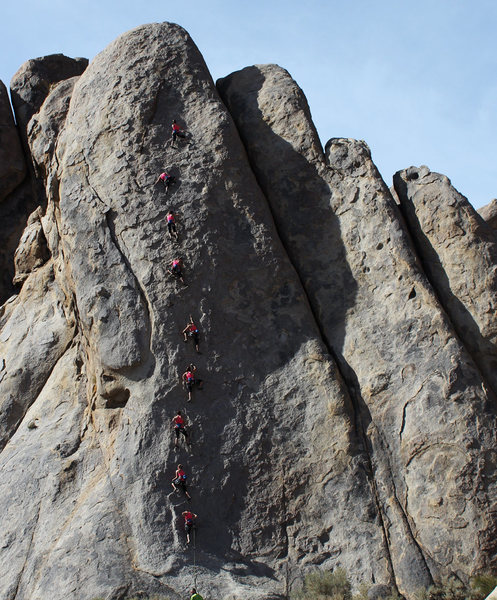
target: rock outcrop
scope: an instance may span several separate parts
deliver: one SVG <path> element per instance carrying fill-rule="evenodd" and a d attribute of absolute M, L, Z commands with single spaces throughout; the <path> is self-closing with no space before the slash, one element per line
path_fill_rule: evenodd
<path fill-rule="evenodd" d="M 11 82 L 11 95 L 17 126 L 14 126 L 14 121 L 8 98 L 2 84 L 0 88 L 0 116 L 2 127 L 0 127 L 0 157 L 6 160 L 0 160 L 0 302 L 3 302 L 18 290 L 12 283 L 14 276 L 14 254 L 21 235 L 27 224 L 28 217 L 40 206 L 46 206 L 44 174 L 35 172 L 31 153 L 27 139 L 30 120 L 35 114 L 35 127 L 37 114 L 49 94 L 60 81 L 79 76 L 89 63 L 87 59 L 74 59 L 58 54 L 29 60 L 17 71 Z M 59 90 L 59 103 L 64 101 Z M 46 106 L 44 111 L 51 110 Z M 61 88 L 66 91 L 71 88 Z"/>
<path fill-rule="evenodd" d="M 332 138 L 324 155 L 303 94 L 287 73 L 276 66 L 251 67 L 218 82 L 223 104 L 197 48 L 182 27 L 165 23 L 139 27 L 118 38 L 87 66 L 67 58 L 32 66 L 26 81 L 17 73 L 15 90 L 27 115 L 23 123 L 37 177 L 43 182 L 46 204 L 31 215 L 16 252 L 16 282 L 22 289 L 0 309 L 0 573 L 0 597 L 14 600 L 120 598 L 155 593 L 178 599 L 195 580 L 214 597 L 283 598 L 309 569 L 344 567 L 356 584 L 362 581 L 412 597 L 418 588 L 451 575 L 464 579 L 495 564 L 496 400 L 428 280 L 399 211 L 375 167 L 365 142 Z M 186 416 L 193 448 L 175 447 L 171 419 L 179 408 Z M 180 376 L 192 361 L 203 384 L 189 404 Z M 171 481 L 179 461 L 188 473 L 192 502 L 172 492 Z M 186 547 L 181 512 L 189 508 L 199 516 L 193 545 Z M 200 355 L 181 336 L 191 314 L 200 329 Z M 175 212 L 180 241 L 168 237 L 165 214 Z M 177 178 L 168 191 L 154 182 L 164 169 Z M 170 143 L 171 120 L 186 130 L 186 137 Z M 184 283 L 169 272 L 172 260 L 182 259 Z"/>
<path fill-rule="evenodd" d="M 49 94 L 53 85 L 59 82 L 82 74 L 88 64 L 88 60 L 84 58 L 73 59 L 62 54 L 56 54 L 32 59 L 23 64 L 13 77 L 10 84 L 12 103 L 15 115 L 25 147 L 28 149 L 27 140 L 27 129 L 30 119 L 37 113 Z"/>
<path fill-rule="evenodd" d="M 493 450 L 494 424 L 483 434 L 475 426 L 475 415 L 488 411 L 487 393 L 481 389 L 481 376 L 458 340 L 421 269 L 393 199 L 372 162 L 366 143 L 334 138 L 326 144 L 326 156 L 322 153 L 305 98 L 286 71 L 273 65 L 246 68 L 218 82 L 218 86 L 244 140 L 254 171 L 268 200 L 286 248 L 301 279 L 330 350 L 335 355 L 353 396 L 359 423 L 371 455 L 377 493 L 388 534 L 392 566 L 400 591 L 407 595 L 417 581 L 424 584 L 449 574 L 452 569 L 463 570 L 469 555 L 477 562 L 483 540 L 491 537 L 495 524 L 491 511 L 480 520 L 480 508 L 487 494 L 477 497 L 469 490 L 479 469 L 480 453 L 467 452 L 468 432 L 479 449 L 483 443 L 490 454 Z M 458 477 L 449 477 L 442 497 L 438 482 L 444 478 L 448 470 Z M 468 544 L 468 525 L 472 530 L 472 543 Z M 437 460 L 443 450 L 444 466 Z M 446 522 L 452 522 L 448 536 Z M 461 508 L 470 512 L 463 518 Z"/>
<path fill-rule="evenodd" d="M 478 208 L 478 212 L 483 219 L 494 229 L 497 229 L 497 199 L 493 199 L 490 203 L 479 209 Z"/>
<path fill-rule="evenodd" d="M 430 171 L 427 167 L 412 167 L 395 174 L 394 182 L 401 204 L 402 211 L 413 235 L 424 269 L 444 307 L 451 319 L 460 337 L 480 369 L 488 386 L 497 393 L 497 322 L 494 315 L 497 305 L 497 240 L 494 233 L 464 197 L 455 190 L 447 177 Z"/>
<path fill-rule="evenodd" d="M 8 94 L 4 84 L 0 80 L 0 203 L 21 183 L 25 176 L 26 172 L 26 167 L 17 130 L 14 121 L 10 105 Z"/>
<path fill-rule="evenodd" d="M 23 182 L 27 171 L 26 164 L 17 128 L 15 124 L 8 95 L 4 84 L 0 81 L 0 303 L 4 302 L 14 293 L 15 289 L 12 282 L 14 275 L 13 257 L 27 218 L 26 207 L 30 195 L 28 186 Z"/>

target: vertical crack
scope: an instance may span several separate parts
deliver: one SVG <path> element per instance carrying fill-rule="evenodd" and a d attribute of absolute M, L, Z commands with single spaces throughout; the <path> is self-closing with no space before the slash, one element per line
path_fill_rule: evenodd
<path fill-rule="evenodd" d="M 41 512 L 41 501 L 38 505 L 38 507 L 35 524 L 34 524 L 30 540 L 23 565 L 18 577 L 12 600 L 16 600 L 22 580 L 23 575 L 32 552 L 31 552 L 33 545 L 34 538 L 37 530 Z"/>

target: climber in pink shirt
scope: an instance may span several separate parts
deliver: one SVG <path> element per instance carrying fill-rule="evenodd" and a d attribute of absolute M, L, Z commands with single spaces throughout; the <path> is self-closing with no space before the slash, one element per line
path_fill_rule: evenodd
<path fill-rule="evenodd" d="M 175 177 L 165 172 L 164 172 L 160 174 L 155 182 L 155 184 L 162 182 L 166 190 L 166 195 L 167 193 L 170 185 L 174 184 L 175 182 Z"/>
<path fill-rule="evenodd" d="M 182 268 L 182 262 L 181 258 L 176 258 L 171 262 L 171 266 L 169 270 L 172 275 L 178 279 L 185 285 L 187 285 L 186 284 L 183 277 Z"/>

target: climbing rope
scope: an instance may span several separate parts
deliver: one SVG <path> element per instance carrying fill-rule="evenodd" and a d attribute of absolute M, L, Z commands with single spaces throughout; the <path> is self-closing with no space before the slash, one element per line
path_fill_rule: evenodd
<path fill-rule="evenodd" d="M 197 580 L 196 559 L 196 528 L 195 525 L 192 529 L 193 537 L 193 564 L 194 582 L 194 586 L 196 589 L 197 585 Z"/>

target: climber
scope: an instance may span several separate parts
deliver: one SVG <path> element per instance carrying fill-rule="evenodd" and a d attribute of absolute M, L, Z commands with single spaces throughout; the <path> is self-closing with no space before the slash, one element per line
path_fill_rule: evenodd
<path fill-rule="evenodd" d="M 184 138 L 186 137 L 185 133 L 179 126 L 174 119 L 172 122 L 172 140 L 171 145 L 173 146 L 175 141 L 177 137 Z"/>
<path fill-rule="evenodd" d="M 176 471 L 175 476 L 172 481 L 172 486 L 175 491 L 179 491 L 179 488 L 181 488 L 188 500 L 191 500 L 191 497 L 187 491 L 186 482 L 187 477 L 182 465 L 178 464 Z"/>
<path fill-rule="evenodd" d="M 159 175 L 159 176 L 155 182 L 155 184 L 156 184 L 162 181 L 163 184 L 166 189 L 166 195 L 167 193 L 170 185 L 174 184 L 175 182 L 175 177 L 165 172 L 164 172 Z"/>
<path fill-rule="evenodd" d="M 182 260 L 181 258 L 177 258 L 172 261 L 170 271 L 171 274 L 178 279 L 185 285 L 186 285 L 181 268 L 181 264 Z"/>
<path fill-rule="evenodd" d="M 170 210 L 169 210 L 166 216 L 167 222 L 168 232 L 171 239 L 175 238 L 177 242 L 178 240 L 178 235 L 175 222 L 175 217 L 180 215 L 178 213 L 174 213 Z"/>
<path fill-rule="evenodd" d="M 185 426 L 185 422 L 182 415 L 180 410 L 178 410 L 176 416 L 172 420 L 172 425 L 174 429 L 175 435 L 175 446 L 178 447 L 180 434 L 183 436 L 187 445 L 192 446 L 188 439 L 189 436 Z"/>
<path fill-rule="evenodd" d="M 203 598 L 201 595 L 197 593 L 196 588 L 192 588 L 190 593 L 191 595 L 190 600 L 203 600 Z"/>
<path fill-rule="evenodd" d="M 184 517 L 185 525 L 185 529 L 187 540 L 187 544 L 191 543 L 190 542 L 190 533 L 195 527 L 195 522 L 194 522 L 198 517 L 197 515 L 189 511 L 183 511 L 182 516 Z"/>
<path fill-rule="evenodd" d="M 203 381 L 195 377 L 194 373 L 196 369 L 195 365 L 190 364 L 186 369 L 182 376 L 182 380 L 185 387 L 188 392 L 188 401 L 192 401 L 192 390 L 194 385 L 197 385 L 201 390 L 203 385 Z"/>
<path fill-rule="evenodd" d="M 190 319 L 186 326 L 182 332 L 184 336 L 184 342 L 188 342 L 188 337 L 192 338 L 195 345 L 196 352 L 200 354 L 199 347 L 199 331 L 197 327 L 194 323 L 192 316 L 190 314 Z"/>

